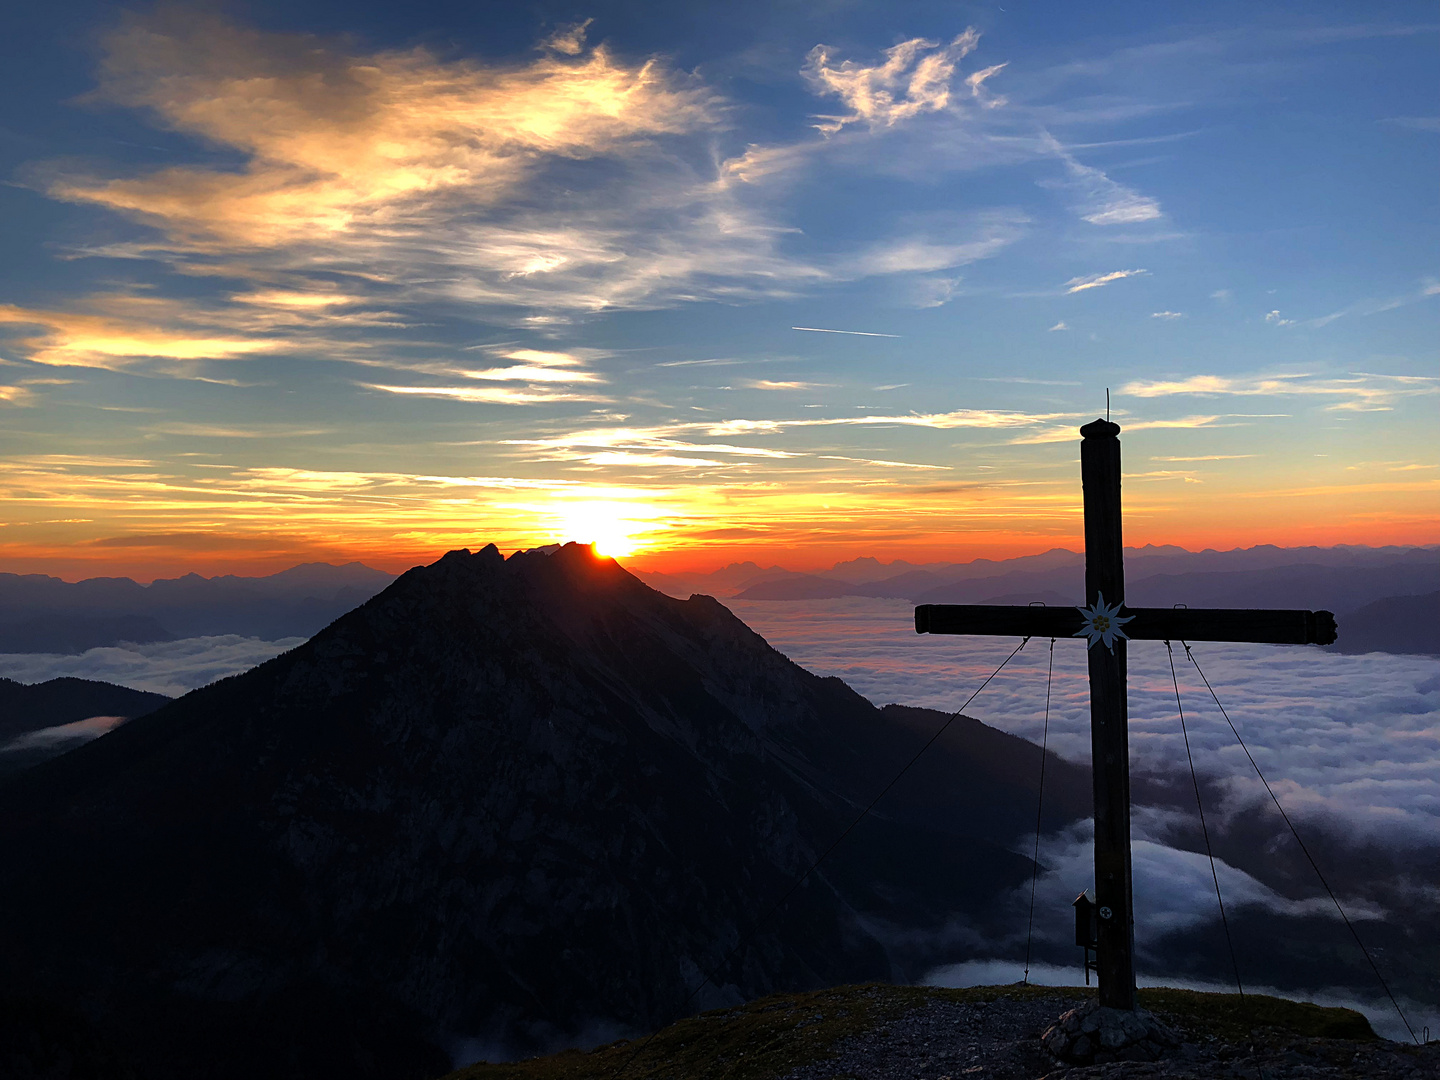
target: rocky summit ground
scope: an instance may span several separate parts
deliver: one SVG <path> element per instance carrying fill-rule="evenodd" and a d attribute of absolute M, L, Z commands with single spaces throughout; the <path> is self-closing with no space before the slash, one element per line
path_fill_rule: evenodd
<path fill-rule="evenodd" d="M 445 1080 L 965 1080 L 1141 1080 L 1146 1077 L 1173 1080 L 1427 1080 L 1440 1077 L 1440 1043 L 1420 1047 L 1379 1040 L 1359 1013 L 1258 996 L 1216 995 L 1174 990 L 1142 990 L 1142 1004 L 1181 1038 L 1179 1047 L 1157 1062 L 1110 1062 L 1079 1067 L 1059 1063 L 1044 1050 L 1039 1036 L 1064 1013 L 1087 1000 L 1086 991 L 1035 987 L 997 987 L 960 990 L 872 985 L 774 997 L 685 1019 L 650 1038 L 508 1064 L 477 1064 Z"/>

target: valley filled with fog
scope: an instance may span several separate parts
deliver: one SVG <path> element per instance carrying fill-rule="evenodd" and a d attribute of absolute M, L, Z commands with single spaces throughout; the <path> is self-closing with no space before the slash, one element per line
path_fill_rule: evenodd
<path fill-rule="evenodd" d="M 1386 927 L 1433 925 L 1440 913 L 1440 662 L 1435 657 L 1381 653 L 1350 655 L 1312 648 L 1200 642 L 1192 647 L 1201 667 L 1367 944 L 1385 951 Z M 1360 979 L 1362 958 L 1308 866 L 1300 866 L 1292 839 L 1181 645 L 1175 643 L 1175 669 L 1225 896 L 1247 984 L 1299 988 L 1260 969 L 1245 970 L 1245 935 L 1285 922 L 1301 944 L 1313 938 L 1316 952 L 1353 952 L 1354 984 L 1305 987 L 1308 998 L 1351 1002 L 1390 1038 L 1406 1035 L 1374 977 Z M 1165 645 L 1157 641 L 1129 645 L 1130 748 L 1137 806 L 1132 825 L 1140 971 L 1152 983 L 1226 986 L 1227 958 L 1212 972 L 1177 969 L 1177 961 L 1199 935 L 1224 958 L 1213 886 L 1203 850 Z M 955 711 L 1016 646 L 1019 640 L 916 635 L 908 602 L 854 596 L 812 601 L 724 601 L 739 617 L 792 659 L 818 674 L 838 676 L 871 700 Z M 1081 981 L 1070 903 L 1091 880 L 1089 837 L 1084 828 L 1041 838 L 1035 938 L 1059 964 L 1032 965 L 1031 981 Z M 1042 739 L 1050 641 L 1033 638 L 966 710 L 966 715 L 1036 742 Z M 1088 688 L 1083 640 L 1055 642 L 1048 745 L 1070 761 L 1090 763 Z M 1015 932 L 999 956 L 933 972 L 940 984 L 1015 982 L 1022 976 L 1028 893 L 1015 902 Z M 1440 1026 L 1435 1006 L 1401 999 L 1411 1020 Z"/>

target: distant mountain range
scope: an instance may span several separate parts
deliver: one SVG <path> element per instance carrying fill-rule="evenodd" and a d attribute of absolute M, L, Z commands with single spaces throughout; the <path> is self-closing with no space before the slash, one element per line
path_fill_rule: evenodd
<path fill-rule="evenodd" d="M 1341 652 L 1359 652 L 1378 651 L 1440 655 L 1440 591 L 1421 595 L 1389 597 L 1366 605 L 1349 614 L 1346 619 L 1346 631 L 1331 648 Z"/>
<path fill-rule="evenodd" d="M 1436 652 L 1433 602 L 1427 622 L 1422 598 L 1440 588 L 1440 551 L 1434 548 L 1258 548 L 1193 553 L 1176 548 L 1144 547 L 1126 552 L 1126 599 L 1131 605 L 1164 606 L 1325 609 L 1340 615 L 1340 651 Z M 676 596 L 708 588 L 741 601 L 814 601 L 853 596 L 901 599 L 914 603 L 1075 605 L 1083 600 L 1084 556 L 1057 548 L 1041 555 L 1010 560 L 916 566 L 900 561 L 885 565 L 869 558 L 838 564 L 830 571 L 806 574 L 740 563 L 708 576 L 639 574 L 649 583 Z"/>
<path fill-rule="evenodd" d="M 395 577 L 355 562 L 340 567 L 316 562 L 260 578 L 184 576 L 141 585 L 127 578 L 95 578 L 73 584 L 42 575 L 0 574 L 0 653 L 75 653 L 125 642 L 144 644 L 205 635 L 234 634 L 272 640 L 307 637 L 386 587 Z M 1440 549 L 1387 547 L 1282 548 L 1265 546 L 1221 552 L 1149 546 L 1127 550 L 1127 598 L 1131 604 L 1327 609 L 1341 616 L 1378 601 L 1440 590 Z M 1083 591 L 1083 555 L 1061 548 L 1013 559 L 915 565 L 900 559 L 886 564 L 868 557 L 842 562 L 825 571 L 805 573 L 750 562 L 733 564 L 711 573 L 672 574 L 635 570 L 633 574 L 657 590 L 682 599 L 697 594 L 744 600 L 812 601 L 854 596 L 902 599 L 915 603 L 1077 603 Z M 1386 650 L 1364 622 L 1346 623 L 1341 630 L 1346 651 Z"/>
<path fill-rule="evenodd" d="M 679 597 L 699 592 L 720 597 L 735 597 L 766 584 L 773 586 L 745 599 L 815 599 L 822 587 L 807 578 L 827 582 L 830 596 L 863 595 L 914 599 L 930 590 L 961 582 L 990 581 L 1009 575 L 1016 579 L 1054 575 L 1050 580 L 1069 584 L 1083 579 L 1084 554 L 1057 548 L 1040 554 L 1004 560 L 977 559 L 970 562 L 913 564 L 901 559 L 886 563 L 867 556 L 839 563 L 827 571 L 796 572 L 776 565 L 764 569 L 752 562 L 733 564 L 711 573 L 667 573 L 632 571 L 653 587 Z M 1440 565 L 1440 549 L 1433 547 L 1377 547 L 1354 546 L 1282 548 L 1271 545 L 1225 551 L 1206 550 L 1195 553 L 1175 546 L 1148 546 L 1126 549 L 1127 583 L 1158 574 L 1265 571 L 1280 567 L 1308 565 L 1340 569 L 1405 565 Z M 787 597 L 779 583 L 795 582 L 796 595 Z"/>
<path fill-rule="evenodd" d="M 1040 749 L 963 717 L 771 919 L 763 916 L 947 718 L 922 709 L 876 708 L 838 680 L 804 672 L 709 597 L 673 600 L 581 546 L 548 553 L 457 552 L 406 575 L 294 651 L 188 695 L 0 786 L 0 989 L 82 1010 L 156 1079 L 432 1077 L 449 1067 L 448 1048 L 470 1039 L 517 1051 L 656 1027 L 683 1013 L 780 989 L 918 976 L 958 941 L 982 940 L 999 900 L 1031 873 L 1017 840 L 1034 828 Z M 1046 765 L 1046 831 L 1089 815 L 1089 773 L 1051 755 Z M 689 997 L 709 970 L 714 984 Z"/>
<path fill-rule="evenodd" d="M 193 573 L 143 586 L 128 578 L 97 578 L 71 583 L 45 575 L 0 574 L 0 652 L 45 652 L 76 653 L 121 642 L 147 643 L 208 635 L 233 634 L 276 640 L 287 637 L 307 637 L 386 587 L 395 577 L 357 562 L 338 566 L 321 563 L 303 564 L 267 577 L 248 578 L 229 575 L 205 578 Z"/>

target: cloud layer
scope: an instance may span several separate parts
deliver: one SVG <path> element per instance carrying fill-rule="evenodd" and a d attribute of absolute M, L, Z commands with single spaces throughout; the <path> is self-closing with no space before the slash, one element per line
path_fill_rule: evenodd
<path fill-rule="evenodd" d="M 1210 680 L 1362 936 L 1391 942 L 1440 916 L 1440 675 L 1432 658 L 1377 654 L 1345 656 L 1313 649 L 1206 643 L 1194 646 Z M 1306 1000 L 1333 998 L 1362 1009 L 1387 1036 L 1409 1038 L 1279 817 L 1183 652 L 1177 665 L 1190 742 L 1218 855 L 1215 865 L 1246 982 L 1288 979 Z M 1138 967 L 1148 984 L 1177 985 L 1176 972 L 1225 973 L 1229 961 L 1208 942 L 1219 943 L 1214 886 L 1197 825 L 1167 655 L 1162 642 L 1133 642 L 1129 647 L 1131 776 L 1164 805 L 1137 805 L 1131 819 Z M 958 708 L 1019 642 L 915 635 L 909 603 L 845 597 L 825 602 L 724 602 L 780 650 L 816 673 L 841 676 L 876 703 L 895 701 L 949 711 Z M 1041 839 L 1035 905 L 1035 957 L 1043 961 L 1074 954 L 1072 900 L 1093 877 L 1092 824 L 1085 821 Z M 1039 743 L 1044 720 L 1049 641 L 1032 641 L 965 711 L 987 723 Z M 1088 681 L 1083 642 L 1056 642 L 1047 745 L 1074 762 L 1089 763 Z M 1334 951 L 1334 965 L 1282 971 L 1284 956 L 1245 956 L 1245 943 L 1278 927 L 1294 927 L 1297 949 L 1322 940 Z M 1025 956 L 1030 890 L 1028 883 L 1009 898 L 1010 917 L 987 929 L 972 956 Z M 1021 964 L 1014 959 L 994 959 L 933 971 L 928 980 L 945 986 L 1016 981 Z M 1391 979 L 1425 986 L 1424 958 L 1409 964 L 1391 948 L 1378 960 Z M 1434 1019 L 1434 1007 L 1405 1000 L 1412 1025 Z M 1072 982 L 1080 972 L 1046 968 L 1036 980 Z M 1348 983 L 1346 989 L 1321 987 L 1315 979 Z M 1282 868 L 1293 858 L 1298 874 Z"/>
<path fill-rule="evenodd" d="M 176 697 L 230 675 L 241 673 L 303 643 L 304 639 L 294 638 L 271 642 L 231 635 L 183 639 L 161 643 L 92 649 L 80 655 L 22 654 L 0 654 L 0 675 L 29 685 L 62 676 L 103 681 Z"/>
<path fill-rule="evenodd" d="M 449 202 L 493 204 L 513 193 L 547 158 L 574 159 L 606 154 L 639 139 L 692 131 L 718 122 L 718 104 L 706 90 L 681 83 L 654 62 L 626 66 L 599 47 L 584 53 L 582 34 L 566 39 L 565 48 L 522 65 L 487 67 L 468 61 L 441 61 L 422 50 L 347 56 L 307 38 L 264 33 L 175 8 L 153 17 L 130 16 L 109 40 L 98 97 L 153 112 L 164 125 L 246 155 L 240 171 L 180 166 L 130 180 L 60 179 L 50 189 L 59 197 L 102 205 L 159 224 L 172 240 L 192 248 L 274 248 L 299 242 L 328 242 L 363 231 L 402 228 L 425 210 Z"/>
<path fill-rule="evenodd" d="M 1193 646 L 1206 674 L 1292 818 L 1316 825 L 1358 847 L 1377 844 L 1400 852 L 1435 849 L 1440 829 L 1440 676 L 1431 658 L 1377 653 L 1351 656 L 1303 648 L 1201 642 Z M 1018 642 L 914 634 L 912 606 L 902 601 L 852 597 L 800 603 L 726 600 L 727 605 L 781 651 L 817 673 L 840 676 L 876 703 L 894 702 L 954 710 Z M 1221 822 L 1263 809 L 1269 801 L 1196 673 L 1177 646 L 1177 669 L 1197 770 L 1219 783 L 1225 801 L 1213 811 Z M 1185 756 L 1164 643 L 1136 641 L 1129 646 L 1131 754 L 1135 769 L 1168 775 Z M 1032 641 L 968 710 L 970 716 L 1039 742 L 1044 709 L 1048 641 Z M 1074 762 L 1089 762 L 1088 678 L 1082 641 L 1056 642 L 1049 745 Z"/>

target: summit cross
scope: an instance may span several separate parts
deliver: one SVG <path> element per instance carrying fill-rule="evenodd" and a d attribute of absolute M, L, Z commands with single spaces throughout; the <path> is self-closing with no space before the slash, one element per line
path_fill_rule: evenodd
<path fill-rule="evenodd" d="M 1132 1011 L 1136 1008 L 1128 761 L 1127 640 L 1221 641 L 1278 644 L 1330 644 L 1336 640 L 1335 619 L 1329 611 L 1165 608 L 1126 608 L 1121 520 L 1119 425 L 1100 419 L 1080 428 L 1085 545 L 1085 609 L 983 605 L 921 605 L 914 610 L 917 633 L 1039 637 L 1087 637 L 1090 688 L 1094 817 L 1095 904 L 1099 914 L 1096 956 L 1100 1006 Z"/>

